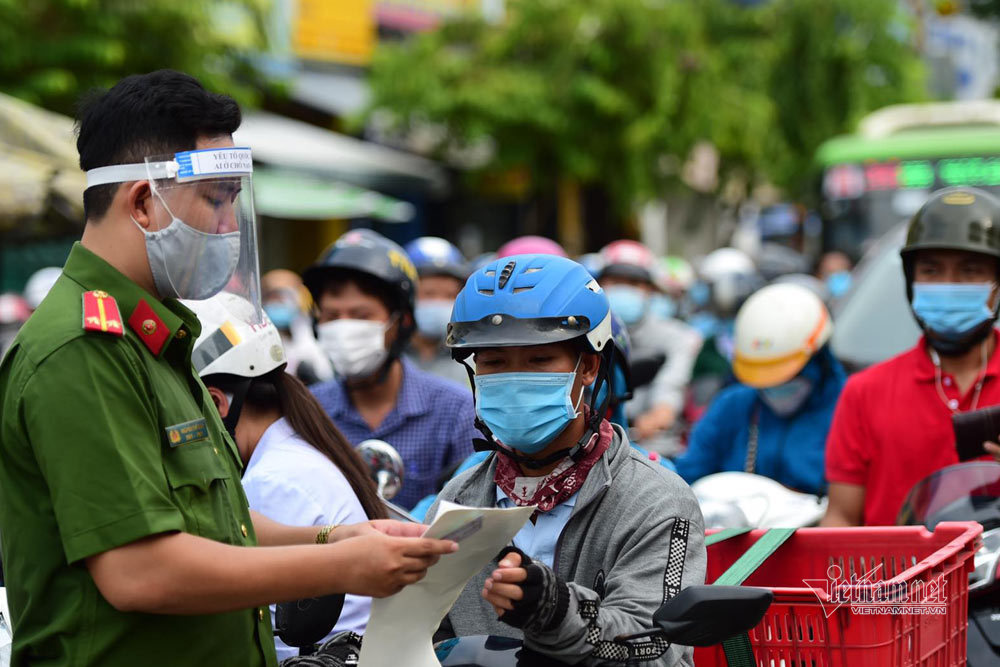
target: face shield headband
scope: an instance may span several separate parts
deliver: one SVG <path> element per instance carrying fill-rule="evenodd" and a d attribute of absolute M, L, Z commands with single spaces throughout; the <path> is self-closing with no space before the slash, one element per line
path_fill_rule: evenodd
<path fill-rule="evenodd" d="M 227 147 L 180 152 L 172 156 L 150 157 L 141 164 L 112 165 L 89 170 L 86 174 L 88 187 L 145 180 L 149 182 L 152 195 L 148 216 L 157 223 L 152 231 L 137 225 L 143 233 L 154 284 L 161 298 L 172 297 L 198 300 L 208 298 L 222 291 L 233 293 L 248 301 L 253 308 L 248 324 L 263 324 L 261 303 L 255 216 L 253 206 L 252 179 L 252 156 L 249 148 Z"/>

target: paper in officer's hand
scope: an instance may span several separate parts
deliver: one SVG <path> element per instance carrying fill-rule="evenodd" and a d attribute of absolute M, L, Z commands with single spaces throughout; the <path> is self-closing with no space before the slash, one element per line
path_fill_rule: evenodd
<path fill-rule="evenodd" d="M 536 507 L 501 508 L 470 508 L 442 501 L 432 524 L 425 533 L 425 537 L 454 540 L 460 544 L 459 552 L 444 555 L 428 572 L 424 579 L 405 588 L 393 596 L 373 600 L 370 616 L 362 645 L 359 667 L 440 667 L 432 647 L 432 636 L 468 581 L 484 567 L 509 543 L 530 517 Z"/>

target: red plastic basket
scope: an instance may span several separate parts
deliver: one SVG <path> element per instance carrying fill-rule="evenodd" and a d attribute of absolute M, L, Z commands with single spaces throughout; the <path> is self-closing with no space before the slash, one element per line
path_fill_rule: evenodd
<path fill-rule="evenodd" d="M 968 577 L 983 527 L 974 522 L 944 522 L 931 533 L 922 527 L 813 528 L 799 529 L 743 583 L 772 589 L 775 598 L 764 618 L 749 634 L 758 666 L 773 667 L 965 667 L 966 660 Z M 766 531 L 758 530 L 708 546 L 707 582 L 713 582 Z M 909 602 L 942 600 L 940 604 L 921 605 L 922 614 L 884 604 L 890 591 L 910 591 Z M 695 649 L 696 667 L 727 665 L 721 646 Z M 830 595 L 846 589 L 829 586 L 831 565 L 840 569 L 832 572 L 841 581 L 850 581 L 852 577 L 872 583 L 852 586 L 840 598 L 858 601 L 837 606 Z M 937 597 L 933 593 L 937 584 L 943 584 L 943 596 Z"/>

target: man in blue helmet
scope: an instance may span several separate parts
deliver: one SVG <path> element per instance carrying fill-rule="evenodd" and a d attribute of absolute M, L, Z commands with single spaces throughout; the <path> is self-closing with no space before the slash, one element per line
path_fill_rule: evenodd
<path fill-rule="evenodd" d="M 601 387 L 608 383 L 614 349 L 609 302 L 598 284 L 581 265 L 564 258 L 542 255 L 519 255 L 498 260 L 473 273 L 456 301 L 446 342 L 459 362 L 474 358 L 477 425 L 494 451 L 487 460 L 452 480 L 439 496 L 445 500 L 478 507 L 537 506 L 535 514 L 497 559 L 469 582 L 450 612 L 442 629 L 458 636 L 487 634 L 521 638 L 529 648 L 572 664 L 691 664 L 691 651 L 656 637 L 624 642 L 617 637 L 650 630 L 653 612 L 685 586 L 703 583 L 705 572 L 704 526 L 695 497 L 680 478 L 630 447 L 624 431 L 603 418 L 607 405 Z M 594 386 L 589 404 L 583 404 L 584 388 Z"/>
<path fill-rule="evenodd" d="M 455 300 L 462 288 L 469 273 L 467 262 L 459 249 L 445 239 L 437 237 L 420 237 L 403 247 L 421 278 L 417 286 L 414 313 L 416 329 L 411 339 L 407 356 L 421 369 L 436 376 L 457 382 L 464 387 L 468 387 L 468 378 L 462 366 L 455 363 L 444 343 L 447 327 Z"/>

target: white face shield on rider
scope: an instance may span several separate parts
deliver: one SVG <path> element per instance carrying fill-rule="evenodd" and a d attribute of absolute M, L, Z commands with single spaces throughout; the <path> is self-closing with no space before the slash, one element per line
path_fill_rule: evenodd
<path fill-rule="evenodd" d="M 152 195 L 147 212 L 151 223 L 142 229 L 154 284 L 161 298 L 206 299 L 224 291 L 240 296 L 252 305 L 249 324 L 262 324 L 256 221 L 253 206 L 251 153 L 249 148 L 224 147 L 180 152 L 170 156 L 148 157 L 143 164 L 112 165 L 87 171 L 88 187 L 104 184 L 149 180 Z"/>

